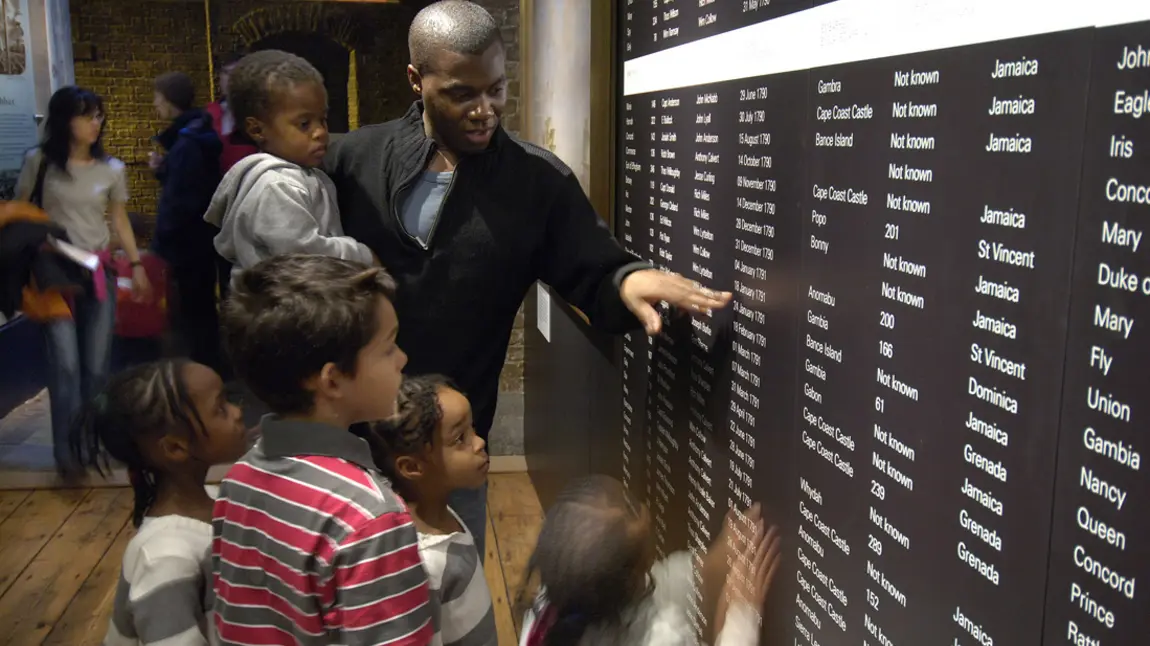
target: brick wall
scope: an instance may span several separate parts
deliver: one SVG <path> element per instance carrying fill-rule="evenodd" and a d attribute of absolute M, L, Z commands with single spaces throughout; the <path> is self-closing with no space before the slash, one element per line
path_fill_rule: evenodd
<path fill-rule="evenodd" d="M 517 134 L 521 129 L 520 100 L 520 49 L 519 45 L 520 7 L 519 0 L 475 0 L 489 11 L 496 20 L 500 22 L 507 51 L 508 99 L 503 118 L 504 127 Z M 524 313 L 521 307 L 513 329 L 500 385 L 501 392 L 516 393 L 523 393 L 524 355 Z"/>
<path fill-rule="evenodd" d="M 157 75 L 174 70 L 184 71 L 194 78 L 200 103 L 206 103 L 210 96 L 208 19 L 202 2 L 173 0 L 71 0 L 76 81 L 105 97 L 108 119 L 105 140 L 108 151 L 128 164 L 131 198 L 128 209 L 147 215 L 154 214 L 159 189 L 147 166 L 148 152 L 154 149 L 149 140 L 166 125 L 152 114 L 152 81 Z M 306 0 L 210 0 L 211 54 L 218 56 L 241 48 L 257 28 L 274 28 L 274 20 L 251 20 L 255 16 L 296 8 L 309 13 L 297 23 L 315 14 L 316 24 L 340 32 L 332 37 L 350 42 L 356 52 L 360 125 L 378 123 L 400 116 L 414 98 L 406 83 L 406 32 L 419 2 L 392 4 L 318 3 Z M 504 116 L 504 126 L 513 133 L 521 130 L 520 98 L 519 0 L 477 0 L 500 22 L 507 47 L 508 101 Z M 519 311 L 500 386 L 503 392 L 523 392 L 523 311 Z"/>
<path fill-rule="evenodd" d="M 409 4 L 361 4 L 340 2 L 320 3 L 304 0 L 212 0 L 212 50 L 217 56 L 236 51 L 248 45 L 245 41 L 261 35 L 272 35 L 288 24 L 293 26 L 315 22 L 318 31 L 356 50 L 360 126 L 379 123 L 401 116 L 414 98 L 406 82 L 405 70 L 408 60 L 406 42 L 407 30 L 415 11 Z"/>
<path fill-rule="evenodd" d="M 166 125 L 155 117 L 152 106 L 152 79 L 166 71 L 179 70 L 190 74 L 196 83 L 199 103 L 207 103 L 211 90 L 208 55 L 208 19 L 202 2 L 170 0 L 72 0 L 71 6 L 76 82 L 101 94 L 107 103 L 108 122 L 105 139 L 109 152 L 129 164 L 130 210 L 153 215 L 159 189 L 145 162 L 153 147 L 149 140 Z M 404 4 L 329 3 L 321 8 L 326 12 L 342 14 L 354 28 L 347 36 L 356 50 L 360 124 L 378 123 L 401 115 L 412 99 L 403 74 L 406 63 L 406 29 L 415 10 Z M 234 26 L 253 12 L 300 4 L 315 9 L 319 3 L 296 0 L 211 0 L 211 50 L 216 55 L 233 51 L 245 44 Z"/>
<path fill-rule="evenodd" d="M 166 125 L 154 115 L 152 83 L 155 77 L 167 71 L 180 70 L 190 74 L 195 81 L 198 95 L 207 98 L 210 83 L 205 52 L 206 24 L 203 5 L 196 3 L 163 3 L 134 0 L 71 0 L 71 11 L 76 83 L 103 95 L 107 116 L 105 142 L 108 153 L 127 163 L 131 198 L 128 209 L 147 214 L 155 213 L 158 187 L 147 165 L 148 153 L 154 149 L 149 140 Z"/>

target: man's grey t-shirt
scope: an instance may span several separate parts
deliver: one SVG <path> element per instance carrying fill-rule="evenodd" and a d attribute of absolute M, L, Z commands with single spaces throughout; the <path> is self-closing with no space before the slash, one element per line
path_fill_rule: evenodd
<path fill-rule="evenodd" d="M 124 164 L 117 159 L 109 157 L 89 164 L 69 164 L 68 174 L 51 165 L 45 176 L 42 202 L 44 210 L 52 221 L 65 229 L 72 244 L 88 251 L 104 250 L 111 243 L 107 219 L 109 208 L 114 203 L 127 203 L 128 191 Z M 28 154 L 18 179 L 15 192 L 17 199 L 30 199 L 43 157 L 38 147 Z"/>
<path fill-rule="evenodd" d="M 402 223 L 407 232 L 417 238 L 421 243 L 426 244 L 443 200 L 451 183 L 453 172 L 425 171 L 420 178 L 411 188 L 404 201 L 402 212 Z"/>

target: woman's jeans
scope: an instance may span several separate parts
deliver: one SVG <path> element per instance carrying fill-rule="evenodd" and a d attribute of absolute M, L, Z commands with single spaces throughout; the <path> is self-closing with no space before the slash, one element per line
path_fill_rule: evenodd
<path fill-rule="evenodd" d="M 93 295 L 83 294 L 76 296 L 73 307 L 73 318 L 49 322 L 44 326 L 47 352 L 47 373 L 54 455 L 58 471 L 74 475 L 82 470 L 69 451 L 69 430 L 84 404 L 97 394 L 104 385 L 110 366 L 116 307 L 116 292 L 114 279 L 109 274 L 105 300 L 99 302 Z"/>

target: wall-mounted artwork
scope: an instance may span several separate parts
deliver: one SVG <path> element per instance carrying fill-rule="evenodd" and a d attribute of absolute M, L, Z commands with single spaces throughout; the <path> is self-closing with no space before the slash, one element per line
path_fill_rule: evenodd
<path fill-rule="evenodd" d="M 29 54 L 26 39 L 26 10 L 26 0 L 0 0 L 0 13 L 4 18 L 3 28 L 0 32 L 0 75 L 11 76 L 18 76 L 23 74 L 28 66 Z"/>
<path fill-rule="evenodd" d="M 31 55 L 28 0 L 0 0 L 0 14 L 5 22 L 0 30 L 0 200 L 12 200 L 15 184 L 26 152 L 36 144 L 37 128 L 35 120 L 35 95 L 33 75 L 33 60 Z"/>

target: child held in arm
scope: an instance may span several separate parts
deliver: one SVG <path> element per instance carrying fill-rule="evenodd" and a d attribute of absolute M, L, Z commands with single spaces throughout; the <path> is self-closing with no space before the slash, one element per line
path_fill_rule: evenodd
<path fill-rule="evenodd" d="M 374 461 L 368 443 L 349 432 L 350 425 L 393 416 L 406 356 L 396 343 L 395 283 L 381 268 L 325 256 L 292 254 L 273 257 L 238 275 L 223 313 L 224 340 L 238 376 L 251 393 L 274 411 L 262 419 L 260 440 L 228 471 L 214 509 L 212 545 L 216 620 L 221 645 L 283 644 L 361 646 L 419 646 L 429 644 L 434 631 L 427 575 L 421 564 L 416 530 L 405 504 L 396 495 Z"/>
<path fill-rule="evenodd" d="M 450 645 L 496 646 L 497 640 L 492 600 L 473 537 L 446 501 L 453 490 L 480 488 L 486 481 L 489 463 L 484 440 L 475 433 L 469 401 L 444 376 L 406 377 L 400 388 L 397 415 L 384 421 L 374 422 L 356 431 L 366 434 L 378 464 L 407 503 L 419 534 L 420 555 L 428 572 L 432 599 L 439 607 L 438 637 L 432 643 Z"/>
<path fill-rule="evenodd" d="M 228 98 L 238 130 L 261 150 L 237 162 L 224 176 L 203 218 L 221 229 L 213 241 L 218 254 L 233 265 L 232 276 L 272 256 L 290 253 L 323 255 L 370 264 L 379 264 L 368 247 L 343 234 L 334 184 L 320 168 L 329 143 L 327 95 L 321 74 L 305 59 L 279 50 L 264 50 L 242 58 L 229 77 Z"/>
<path fill-rule="evenodd" d="M 209 467 L 239 460 L 248 444 L 240 410 L 226 400 L 221 378 L 211 368 L 186 361 L 165 360 L 132 367 L 112 377 L 105 390 L 85 409 L 72 431 L 70 442 L 75 457 L 104 474 L 108 456 L 127 467 L 135 496 L 133 523 L 138 530 L 125 549 L 111 620 L 103 643 L 107 646 L 144 646 L 150 644 L 177 646 L 205 646 L 211 642 L 210 546 L 213 501 L 204 488 Z"/>
<path fill-rule="evenodd" d="M 520 642 L 521 646 L 695 646 L 703 642 L 722 646 L 757 646 L 759 637 L 758 617 L 777 566 L 779 555 L 777 527 L 765 530 L 756 506 L 741 514 L 730 512 L 721 535 L 701 561 L 702 635 L 698 637 L 690 616 L 695 584 L 693 557 L 687 552 L 677 552 L 656 563 L 648 508 L 637 503 L 621 483 L 604 475 L 577 479 L 564 489 L 547 515 L 529 565 L 528 582 L 537 575 L 539 588 L 531 609 L 526 611 Z"/>

